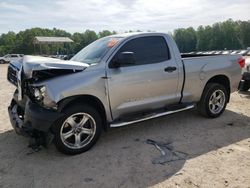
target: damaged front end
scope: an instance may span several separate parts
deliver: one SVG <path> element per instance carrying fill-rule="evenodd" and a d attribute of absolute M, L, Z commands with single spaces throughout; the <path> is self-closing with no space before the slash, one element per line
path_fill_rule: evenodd
<path fill-rule="evenodd" d="M 8 109 L 10 120 L 13 127 L 17 134 L 25 136 L 30 137 L 30 145 L 33 146 L 46 145 L 52 140 L 53 136 L 51 133 L 51 127 L 63 114 L 57 111 L 57 104 L 49 98 L 46 88 L 46 86 L 39 84 L 42 82 L 55 77 L 76 73 L 84 70 L 87 66 L 82 63 L 59 60 L 55 60 L 50 58 L 37 57 L 29 56 L 24 58 L 23 62 L 18 71 L 16 67 L 16 74 L 13 74 L 12 66 L 11 64 L 8 73 L 8 80 L 12 83 L 17 86 L 17 88 L 14 94 L 10 105 Z M 9 76 L 10 74 L 13 76 Z"/>
<path fill-rule="evenodd" d="M 16 90 L 10 105 L 8 108 L 9 116 L 12 126 L 17 134 L 31 138 L 30 139 L 30 145 L 35 147 L 41 145 L 47 146 L 52 140 L 53 139 L 53 135 L 51 134 L 50 129 L 54 122 L 60 118 L 63 114 L 51 109 L 46 109 L 41 106 L 38 104 L 32 101 L 26 96 L 20 101 L 19 99 L 18 101 L 18 91 Z"/>

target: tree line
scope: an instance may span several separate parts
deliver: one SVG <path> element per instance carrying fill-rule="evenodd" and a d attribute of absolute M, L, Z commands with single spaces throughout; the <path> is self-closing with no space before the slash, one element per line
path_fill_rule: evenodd
<path fill-rule="evenodd" d="M 250 46 L 250 21 L 234 21 L 230 19 L 223 22 L 216 23 L 211 26 L 200 26 L 195 30 L 193 27 L 176 29 L 171 34 L 175 40 L 181 52 L 199 51 L 216 50 L 222 50 L 226 49 L 230 50 L 235 49 L 244 49 Z M 67 37 L 71 38 L 75 43 L 61 45 L 51 44 L 42 45 L 42 53 L 47 54 L 56 54 L 57 52 L 61 54 L 72 54 L 76 53 L 84 47 L 99 38 L 118 33 L 115 31 L 104 30 L 97 33 L 97 32 L 90 30 L 86 30 L 82 33 L 78 32 L 72 34 L 63 30 L 58 29 L 54 28 L 54 29 L 33 28 L 31 29 L 26 29 L 25 31 L 21 31 L 17 33 L 11 31 L 7 33 L 0 35 L 0 56 L 9 53 L 36 54 L 41 50 L 34 47 L 33 42 L 35 36 L 44 36 Z"/>
<path fill-rule="evenodd" d="M 181 52 L 202 51 L 219 50 L 223 50 L 227 49 L 228 50 L 245 49 L 250 46 L 250 21 L 234 21 L 231 19 L 223 22 L 216 23 L 211 26 L 199 26 L 196 30 L 191 27 L 185 29 L 183 28 L 177 29 L 173 32 L 173 36 Z"/>
<path fill-rule="evenodd" d="M 72 39 L 75 43 L 66 44 L 68 43 L 62 44 L 42 44 L 41 46 L 43 54 L 56 54 L 57 52 L 60 54 L 71 54 L 77 52 L 90 43 L 94 41 L 99 38 L 114 34 L 117 32 L 113 31 L 104 30 L 98 33 L 91 30 L 87 30 L 82 33 L 77 32 L 72 34 L 63 30 L 58 29 L 54 28 L 52 29 L 34 28 L 31 29 L 26 29 L 25 31 L 21 31 L 17 33 L 11 31 L 7 33 L 0 36 L 0 55 L 3 55 L 9 53 L 32 54 L 38 54 L 40 51 L 40 47 L 37 45 L 34 46 L 33 41 L 35 36 L 58 37 L 68 37 Z"/>

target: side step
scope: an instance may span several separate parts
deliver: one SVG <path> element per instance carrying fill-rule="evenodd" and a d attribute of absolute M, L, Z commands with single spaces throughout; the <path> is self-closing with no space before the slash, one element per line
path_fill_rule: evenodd
<path fill-rule="evenodd" d="M 111 123 L 110 126 L 111 127 L 119 127 L 135 123 L 151 119 L 167 115 L 187 110 L 194 108 L 194 104 L 190 104 L 192 105 L 185 106 L 184 108 L 178 108 L 180 109 L 166 111 L 164 112 L 151 114 L 147 116 L 145 116 L 139 119 L 128 121 L 124 121 L 115 123 Z"/>

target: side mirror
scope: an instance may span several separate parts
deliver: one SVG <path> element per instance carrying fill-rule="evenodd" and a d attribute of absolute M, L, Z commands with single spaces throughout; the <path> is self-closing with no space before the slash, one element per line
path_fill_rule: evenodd
<path fill-rule="evenodd" d="M 135 57 L 133 52 L 121 52 L 112 62 L 110 66 L 110 68 L 117 68 L 123 65 L 130 65 L 135 64 Z"/>

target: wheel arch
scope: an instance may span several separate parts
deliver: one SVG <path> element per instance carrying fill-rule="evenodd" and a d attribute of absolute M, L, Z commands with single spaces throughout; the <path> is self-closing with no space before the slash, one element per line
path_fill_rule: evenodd
<path fill-rule="evenodd" d="M 224 75 L 218 75 L 211 77 L 206 83 L 206 84 L 203 90 L 204 93 L 205 88 L 206 87 L 208 83 L 217 83 L 222 85 L 225 86 L 226 90 L 228 93 L 228 100 L 227 102 L 231 101 L 230 100 L 231 87 L 230 86 L 230 78 L 229 80 L 228 76 Z"/>
<path fill-rule="evenodd" d="M 65 98 L 58 102 L 58 111 L 60 112 L 64 109 L 72 105 L 79 103 L 83 104 L 87 104 L 93 107 L 98 111 L 101 116 L 104 130 L 107 130 L 108 126 L 107 118 L 106 113 L 105 107 L 104 106 L 100 99 L 97 98 L 97 97 L 90 95 L 75 95 L 77 96 L 73 96 Z"/>

